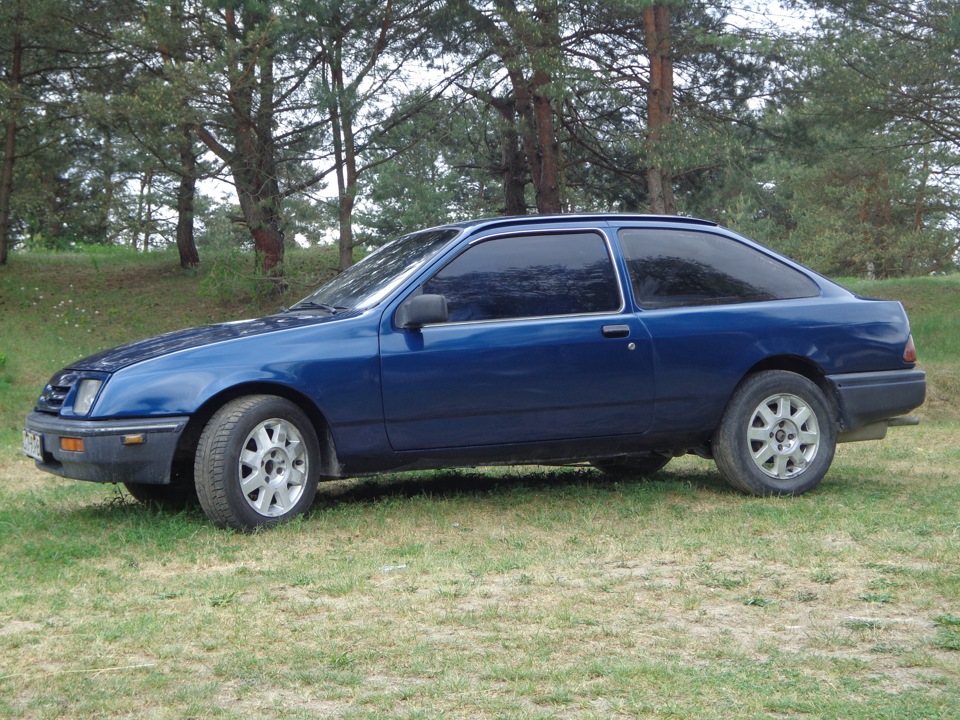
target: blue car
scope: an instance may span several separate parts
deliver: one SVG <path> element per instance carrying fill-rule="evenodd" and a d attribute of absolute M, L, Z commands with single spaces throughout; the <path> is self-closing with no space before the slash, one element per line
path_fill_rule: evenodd
<path fill-rule="evenodd" d="M 284 521 L 309 509 L 320 480 L 393 471 L 500 464 L 590 464 L 609 473 L 638 476 L 656 473 L 674 456 L 691 453 L 714 459 L 721 474 L 735 489 L 755 495 L 796 495 L 816 488 L 830 467 L 837 442 L 883 438 L 889 426 L 917 424 L 906 414 L 924 402 L 925 388 L 905 313 L 900 303 L 861 298 L 790 260 L 711 222 L 685 218 L 617 214 L 546 216 L 476 220 L 412 233 L 387 244 L 297 304 L 264 318 L 184 330 L 126 345 L 76 362 L 53 376 L 26 422 L 22 446 L 42 470 L 73 479 L 122 484 L 141 501 L 173 502 L 196 496 L 215 525 L 247 530 Z"/>

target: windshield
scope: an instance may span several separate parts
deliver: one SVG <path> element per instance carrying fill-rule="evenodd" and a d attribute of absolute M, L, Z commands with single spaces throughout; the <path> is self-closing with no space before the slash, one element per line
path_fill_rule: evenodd
<path fill-rule="evenodd" d="M 306 307 L 320 307 L 332 310 L 345 309 L 365 309 L 376 305 L 461 231 L 457 229 L 442 229 L 415 233 L 403 236 L 383 246 L 348 269 L 291 308 Z"/>

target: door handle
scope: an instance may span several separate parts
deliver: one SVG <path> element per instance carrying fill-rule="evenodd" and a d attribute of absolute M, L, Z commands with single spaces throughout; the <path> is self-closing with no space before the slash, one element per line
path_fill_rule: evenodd
<path fill-rule="evenodd" d="M 602 332 L 604 337 L 611 338 L 623 338 L 628 337 L 630 333 L 630 329 L 629 325 L 623 324 L 617 324 L 613 325 L 606 325 L 602 326 Z"/>

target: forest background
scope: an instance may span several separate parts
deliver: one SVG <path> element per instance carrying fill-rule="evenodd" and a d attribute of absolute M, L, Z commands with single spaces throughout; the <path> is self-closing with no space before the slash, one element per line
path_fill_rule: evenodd
<path fill-rule="evenodd" d="M 0 5 L 0 119 L 4 137 L 0 187 L 0 266 L 12 252 L 122 245 L 144 251 L 176 245 L 182 267 L 195 267 L 209 250 L 229 248 L 249 255 L 252 269 L 282 286 L 285 247 L 335 242 L 343 270 L 365 249 L 411 229 L 482 215 L 598 211 L 635 211 L 699 216 L 726 224 L 831 275 L 886 277 L 957 271 L 960 226 L 960 8 L 954 0 L 784 0 L 780 2 L 607 0 L 448 0 L 1 0 Z"/>

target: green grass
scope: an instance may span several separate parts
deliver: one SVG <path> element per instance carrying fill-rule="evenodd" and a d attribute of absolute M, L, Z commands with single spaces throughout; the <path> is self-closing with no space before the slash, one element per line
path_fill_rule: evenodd
<path fill-rule="evenodd" d="M 693 458 L 676 461 L 657 483 L 611 482 L 592 472 L 521 469 L 382 478 L 325 485 L 314 512 L 299 522 L 250 537 L 216 530 L 197 511 L 164 515 L 117 498 L 111 489 L 37 477 L 26 461 L 14 463 L 0 493 L 0 539 L 5 559 L 0 605 L 0 717 L 94 717 L 135 714 L 142 717 L 421 717 L 764 717 L 780 715 L 847 718 L 949 717 L 960 698 L 956 624 L 960 583 L 957 565 L 960 481 L 946 446 L 958 427 L 935 426 L 875 443 L 844 447 L 823 490 L 797 499 L 751 499 L 729 492 L 708 463 Z M 876 449 L 896 455 L 916 446 L 917 457 L 885 462 Z"/>
<path fill-rule="evenodd" d="M 707 718 L 950 718 L 960 704 L 960 424 L 953 397 L 917 428 L 893 429 L 884 441 L 843 445 L 821 489 L 799 498 L 750 499 L 730 491 L 709 462 L 694 458 L 675 459 L 654 482 L 614 482 L 588 470 L 530 468 L 400 475 L 325 484 L 310 515 L 272 531 L 247 535 L 217 530 L 195 509 L 171 515 L 139 506 L 113 488 L 43 476 L 18 451 L 20 422 L 49 375 L 69 360 L 111 344 L 185 325 L 254 315 L 282 301 L 262 301 L 234 257 L 197 272 L 181 272 L 170 254 L 98 256 L 21 256 L 0 275 L 0 718 Z M 960 358 L 937 323 L 955 323 L 960 306 L 951 277 L 865 285 L 857 291 L 902 297 L 910 309 L 921 358 L 940 373 L 956 372 Z M 330 261 L 306 256 L 292 259 L 299 277 L 319 276 Z"/>

